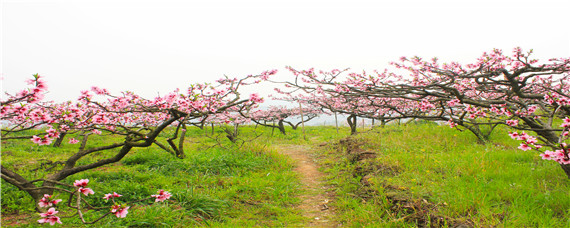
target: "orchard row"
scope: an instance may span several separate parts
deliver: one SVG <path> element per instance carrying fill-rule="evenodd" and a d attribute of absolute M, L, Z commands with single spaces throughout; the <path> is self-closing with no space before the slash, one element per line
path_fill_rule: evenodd
<path fill-rule="evenodd" d="M 225 77 L 212 84 L 193 84 L 183 91 L 177 90 L 163 96 L 147 99 L 131 92 L 111 95 L 106 89 L 93 87 L 75 100 L 57 104 L 43 99 L 48 87 L 38 74 L 28 81 L 30 86 L 15 94 L 7 94 L 1 102 L 0 119 L 5 123 L 2 128 L 2 140 L 30 140 L 37 144 L 59 146 L 63 143 L 80 143 L 79 149 L 59 166 L 56 171 L 38 180 L 28 180 L 12 167 L 1 166 L 2 178 L 30 195 L 38 204 L 61 186 L 66 186 L 62 181 L 71 175 L 120 161 L 134 148 L 156 145 L 180 158 L 184 158 L 183 143 L 187 127 L 203 127 L 209 124 L 231 124 L 235 126 L 249 122 L 278 129 L 285 135 L 285 123 L 294 128 L 322 114 L 344 113 L 352 130 L 355 134 L 357 117 L 377 120 L 384 124 L 393 120 L 414 119 L 447 122 L 450 127 L 469 130 L 482 142 L 487 141 L 493 129 L 502 124 L 511 128 L 511 138 L 521 141 L 520 150 L 538 150 L 543 159 L 558 162 L 570 178 L 570 148 L 567 144 L 570 126 L 570 58 L 551 59 L 541 62 L 531 57 L 533 51 L 525 52 L 516 47 L 510 56 L 497 49 L 484 54 L 471 64 L 440 63 L 436 58 L 425 60 L 419 57 L 405 58 L 391 64 L 393 68 L 380 71 L 355 73 L 348 70 L 317 71 L 313 69 L 301 70 L 288 67 L 293 76 L 290 80 L 278 81 L 269 78 L 278 72 L 273 70 L 240 78 Z M 300 103 L 299 108 L 276 107 L 258 108 L 264 99 L 255 93 L 243 98 L 238 89 L 266 81 L 275 83 L 277 95 L 272 98 Z M 111 135 L 122 138 L 120 142 L 86 146 L 90 138 Z M 77 163 L 81 159 L 104 151 L 115 151 L 107 157 L 90 163 Z M 290 117 L 301 117 L 302 121 L 297 123 L 286 120 Z M 80 191 L 67 191 L 79 199 Z M 167 138 L 167 144 L 158 141 L 158 137 Z"/>

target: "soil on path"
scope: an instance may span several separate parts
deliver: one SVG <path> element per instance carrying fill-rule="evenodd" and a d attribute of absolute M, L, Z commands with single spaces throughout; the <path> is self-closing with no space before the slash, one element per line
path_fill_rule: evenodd
<path fill-rule="evenodd" d="M 339 227 L 340 225 L 334 221 L 334 209 L 329 206 L 329 204 L 333 197 L 332 194 L 328 193 L 324 180 L 324 174 L 318 170 L 318 166 L 313 160 L 310 154 L 311 149 L 307 146 L 303 145 L 284 144 L 280 145 L 276 145 L 276 149 L 281 153 L 290 156 L 297 164 L 294 170 L 298 173 L 302 186 L 302 194 L 299 196 L 302 201 L 297 207 L 302 212 L 305 217 L 309 218 L 309 222 L 304 227 Z"/>

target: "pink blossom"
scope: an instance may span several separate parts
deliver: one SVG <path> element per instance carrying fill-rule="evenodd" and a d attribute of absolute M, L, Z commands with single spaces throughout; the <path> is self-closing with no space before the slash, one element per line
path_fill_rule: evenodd
<path fill-rule="evenodd" d="M 59 136 L 59 131 L 58 133 L 55 129 L 51 128 L 45 131 L 49 134 L 47 136 L 51 138 L 58 138 Z"/>
<path fill-rule="evenodd" d="M 104 194 L 106 195 L 102 198 L 108 200 L 112 198 L 115 198 L 123 196 L 115 192 L 112 194 Z"/>
<path fill-rule="evenodd" d="M 155 202 L 159 202 L 169 199 L 172 195 L 168 192 L 165 191 L 161 189 L 161 190 L 158 191 L 158 195 L 151 195 L 151 197 L 155 197 L 156 198 Z"/>
<path fill-rule="evenodd" d="M 552 158 L 551 154 L 547 153 L 548 152 L 550 151 L 544 151 L 546 152 L 539 155 L 541 156 L 543 160 L 552 160 Z"/>
<path fill-rule="evenodd" d="M 92 189 L 88 188 L 86 188 L 80 187 L 78 190 L 79 192 L 85 194 L 83 195 L 88 196 L 90 194 L 94 194 L 94 191 Z"/>
<path fill-rule="evenodd" d="M 525 143 L 521 143 L 521 144 L 518 148 L 524 151 L 531 150 L 532 148 L 528 145 Z"/>
<path fill-rule="evenodd" d="M 527 114 L 531 114 L 535 112 L 537 108 L 537 106 L 530 106 L 529 108 L 528 106 Z"/>
<path fill-rule="evenodd" d="M 37 144 L 40 144 L 41 142 L 41 138 L 35 135 L 33 135 L 31 140 L 33 140 L 31 141 Z"/>
<path fill-rule="evenodd" d="M 263 80 L 267 80 L 270 75 L 273 75 L 277 73 L 277 70 L 276 69 L 272 69 L 274 70 L 266 71 L 262 72 L 261 76 L 259 77 Z"/>
<path fill-rule="evenodd" d="M 70 127 L 66 125 L 62 125 L 61 124 L 60 129 L 62 132 L 66 132 L 66 131 L 70 130 Z"/>
<path fill-rule="evenodd" d="M 74 182 L 74 186 L 77 187 L 86 187 L 89 181 L 88 179 L 80 179 L 82 180 L 77 180 Z"/>
<path fill-rule="evenodd" d="M 518 132 L 513 132 L 509 133 L 509 135 L 512 139 L 519 140 L 520 134 L 519 136 Z"/>
<path fill-rule="evenodd" d="M 470 105 L 469 105 L 465 108 L 465 112 L 466 111 L 470 113 L 473 113 L 477 111 L 478 110 L 474 107 Z"/>
<path fill-rule="evenodd" d="M 75 144 L 79 142 L 80 141 L 74 138 L 70 138 L 69 142 L 67 143 L 71 144 Z"/>
<path fill-rule="evenodd" d="M 530 136 L 528 136 L 526 140 L 526 143 L 529 144 L 533 144 L 537 143 L 537 141 L 536 137 Z"/>
<path fill-rule="evenodd" d="M 454 100 L 451 100 L 447 102 L 449 107 L 453 107 L 460 103 L 460 100 L 456 99 L 452 99 Z"/>
<path fill-rule="evenodd" d="M 86 99 L 88 100 L 92 98 L 92 95 L 88 92 L 90 91 L 81 91 L 81 96 L 77 99 L 80 100 Z"/>
<path fill-rule="evenodd" d="M 53 196 L 48 194 L 44 194 L 44 197 L 41 199 L 40 199 L 39 203 L 38 203 L 40 207 L 47 207 L 54 206 L 63 200 L 59 199 L 55 200 L 52 200 L 52 198 Z"/>
<path fill-rule="evenodd" d="M 506 120 L 506 124 L 513 127 L 518 125 L 518 122 L 520 121 L 516 120 Z"/>
<path fill-rule="evenodd" d="M 53 208 L 47 209 L 49 210 L 45 213 L 41 213 L 40 216 L 42 217 L 46 217 L 54 215 L 58 213 L 59 212 L 54 209 L 56 208 L 51 207 Z"/>
<path fill-rule="evenodd" d="M 92 91 L 99 95 L 103 95 L 108 94 L 108 91 L 106 89 L 102 89 L 94 86 L 92 88 L 91 86 L 91 91 Z"/>
<path fill-rule="evenodd" d="M 422 100 L 419 105 L 421 107 L 419 107 L 422 112 L 424 112 L 430 109 L 435 108 L 436 107 L 427 100 Z"/>
<path fill-rule="evenodd" d="M 570 126 L 570 119 L 569 117 L 565 117 L 565 119 L 563 119 L 563 123 L 559 126 L 565 128 L 569 128 Z"/>
<path fill-rule="evenodd" d="M 62 223 L 59 217 L 57 216 L 51 216 L 49 217 L 40 219 L 39 221 L 38 219 L 38 223 L 49 223 L 51 225 L 55 225 L 56 222 L 60 224 L 62 224 Z"/>
<path fill-rule="evenodd" d="M 526 141 L 530 136 L 526 133 L 523 131 L 519 136 L 519 138 L 517 139 L 521 140 Z"/>
<path fill-rule="evenodd" d="M 117 216 L 117 218 L 123 218 L 127 216 L 128 210 L 131 207 L 127 207 L 120 205 L 116 204 L 111 207 L 111 212 Z"/>
<path fill-rule="evenodd" d="M 570 158 L 566 157 L 564 157 L 557 160 L 560 164 L 562 164 L 566 165 L 570 164 Z"/>
<path fill-rule="evenodd" d="M 51 207 L 53 208 L 47 209 L 49 210 L 45 213 L 41 213 L 40 216 L 44 218 L 41 219 L 37 221 L 40 223 L 50 223 L 50 225 L 54 225 L 56 222 L 61 224 L 60 218 L 54 215 L 58 213 L 59 212 L 55 210 L 55 208 Z"/>
<path fill-rule="evenodd" d="M 565 155 L 563 151 L 564 150 L 557 150 L 553 152 L 550 152 L 551 155 L 556 158 L 560 159 L 564 157 Z"/>
<path fill-rule="evenodd" d="M 254 93 L 252 94 L 250 94 L 250 98 L 249 100 L 256 103 L 261 103 L 263 102 L 263 98 L 258 95 L 260 94 Z"/>
<path fill-rule="evenodd" d="M 52 138 L 49 138 L 47 135 L 41 138 L 37 136 L 33 135 L 31 141 L 39 145 L 47 145 L 51 144 L 52 140 Z"/>

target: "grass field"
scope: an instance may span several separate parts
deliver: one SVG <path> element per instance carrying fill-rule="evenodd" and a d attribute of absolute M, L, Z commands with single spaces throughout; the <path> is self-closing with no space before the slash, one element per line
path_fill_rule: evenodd
<path fill-rule="evenodd" d="M 475 137 L 467 133 L 431 124 L 392 126 L 376 129 L 368 133 L 359 135 L 341 143 L 331 143 L 326 148 L 321 150 L 321 161 L 330 177 L 329 183 L 337 187 L 338 220 L 351 226 L 374 226 L 380 224 L 397 227 L 408 226 L 426 226 L 507 227 L 570 227 L 568 216 L 570 206 L 570 196 L 568 192 L 568 181 L 564 173 L 556 163 L 542 161 L 536 152 L 529 151 L 525 152 L 517 149 L 518 143 L 513 140 L 503 131 L 495 132 L 491 141 L 485 145 L 477 144 Z M 357 161 L 347 151 L 347 147 L 357 143 L 361 154 L 372 151 L 376 157 Z"/>
<path fill-rule="evenodd" d="M 429 123 L 411 124 L 359 129 L 359 135 L 348 137 L 348 128 L 341 128 L 339 133 L 332 127 L 316 126 L 307 128 L 305 138 L 300 129 L 294 131 L 289 128 L 286 137 L 270 129 L 251 126 L 241 127 L 242 138 L 249 139 L 262 135 L 241 147 L 233 146 L 221 136 L 216 140 L 208 136 L 211 132 L 194 128 L 189 129 L 186 142 L 187 158 L 179 160 L 156 146 L 133 151 L 119 163 L 78 174 L 67 179 L 68 184 L 77 179 L 89 179 L 95 194 L 92 199 L 101 205 L 106 205 L 104 200 L 100 200 L 104 193 L 117 192 L 124 195 L 124 201 L 136 200 L 155 193 L 159 189 L 165 189 L 174 195 L 168 203 L 149 206 L 140 205 L 132 208 L 126 218 L 107 217 L 92 227 L 184 227 L 188 226 L 243 227 L 259 226 L 270 227 L 297 227 L 306 225 L 308 220 L 296 206 L 300 204 L 299 195 L 304 193 L 300 187 L 299 174 L 293 171 L 294 164 L 290 158 L 277 152 L 272 145 L 304 144 L 313 148 L 310 152 L 325 174 L 330 193 L 335 196 L 330 204 L 336 215 L 334 219 L 345 227 L 412 227 L 421 226 L 444 227 L 570 227 L 569 215 L 570 201 L 568 180 L 558 165 L 553 162 L 542 161 L 536 152 L 517 150 L 518 143 L 507 135 L 505 130 L 497 129 L 487 145 L 478 144 L 476 138 L 468 133 Z M 48 160 L 52 161 L 61 160 L 79 146 L 66 144 L 62 148 L 38 147 L 25 140 L 2 143 L 2 165 L 28 171 L 25 175 L 30 178 L 42 177 L 44 170 L 39 167 Z M 32 198 L 2 180 L 2 226 L 34 227 L 39 216 L 35 213 Z M 66 226 L 82 226 L 78 218 L 61 218 Z M 87 213 L 88 218 L 96 218 L 98 213 Z"/>

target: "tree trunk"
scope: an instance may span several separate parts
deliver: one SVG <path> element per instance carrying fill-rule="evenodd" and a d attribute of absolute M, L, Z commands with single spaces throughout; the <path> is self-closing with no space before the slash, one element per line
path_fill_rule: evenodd
<path fill-rule="evenodd" d="M 16 173 L 8 169 L 3 166 L 0 166 L 2 177 L 3 180 L 11 184 L 21 190 L 25 192 L 34 200 L 35 204 L 35 208 L 37 212 L 45 212 L 44 208 L 40 208 L 38 204 L 40 200 L 44 194 L 53 194 L 54 189 L 47 189 L 37 188 L 37 186 L 27 180 L 23 177 Z M 45 186 L 45 181 L 44 184 Z"/>
<path fill-rule="evenodd" d="M 352 114 L 348 117 L 347 116 L 347 121 L 351 129 L 351 135 L 353 135 L 357 133 L 357 124 L 356 115 Z"/>
<path fill-rule="evenodd" d="M 186 129 L 185 125 L 183 125 L 180 137 L 179 142 L 178 150 L 176 155 L 177 157 L 182 159 L 185 158 L 184 147 L 184 141 L 186 133 Z"/>
<path fill-rule="evenodd" d="M 53 145 L 53 147 L 60 147 L 63 141 L 66 134 L 64 131 L 62 134 L 61 132 L 59 136 L 56 140 Z"/>
<path fill-rule="evenodd" d="M 284 120 L 279 120 L 278 124 L 278 128 L 283 135 L 286 135 L 286 133 L 284 125 Z"/>
<path fill-rule="evenodd" d="M 457 125 L 464 127 L 476 136 L 478 140 L 478 143 L 483 145 L 487 143 L 488 141 L 488 136 L 490 135 L 486 135 L 482 133 L 478 125 L 468 126 L 470 125 L 463 124 L 463 122 L 461 122 Z"/>

